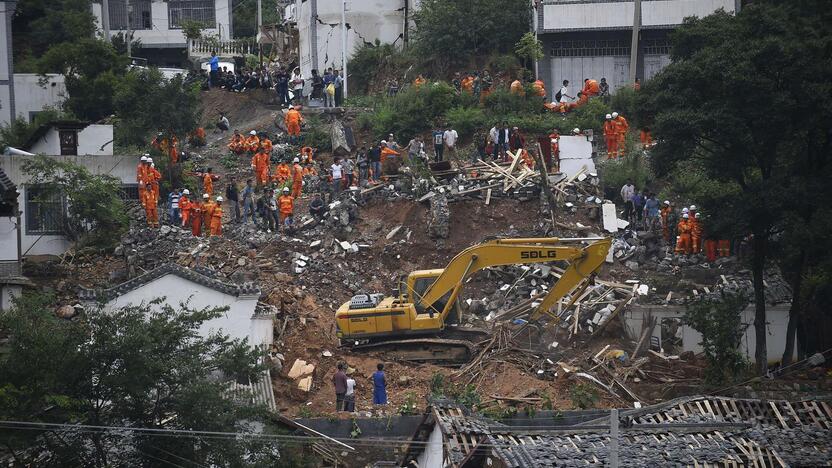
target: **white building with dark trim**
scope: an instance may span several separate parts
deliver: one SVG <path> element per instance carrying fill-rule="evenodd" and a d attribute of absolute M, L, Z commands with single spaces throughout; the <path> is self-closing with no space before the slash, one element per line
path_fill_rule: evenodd
<path fill-rule="evenodd" d="M 634 0 L 543 0 L 536 7 L 535 24 L 539 39 L 543 42 L 544 56 L 538 63 L 539 76 L 545 83 L 551 99 L 559 89 L 563 80 L 570 80 L 570 95 L 576 95 L 586 78 L 600 79 L 605 77 L 612 91 L 620 87 L 630 85 L 630 61 L 635 5 Z M 731 13 L 739 12 L 742 0 L 642 0 L 641 5 L 641 16 L 635 76 L 642 81 L 648 80 L 670 62 L 670 32 L 683 23 L 684 19 L 691 16 L 704 17 L 721 9 Z"/>

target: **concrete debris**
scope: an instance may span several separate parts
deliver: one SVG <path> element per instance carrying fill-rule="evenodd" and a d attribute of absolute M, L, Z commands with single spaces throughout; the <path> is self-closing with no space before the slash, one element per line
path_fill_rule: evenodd
<path fill-rule="evenodd" d="M 309 364 L 305 361 L 300 359 L 296 359 L 292 366 L 287 375 L 290 379 L 297 379 L 304 376 L 312 374 L 316 368 L 313 364 Z"/>
<path fill-rule="evenodd" d="M 444 239 L 448 238 L 450 229 L 450 211 L 448 207 L 448 201 L 445 195 L 441 194 L 431 198 L 430 211 L 428 221 L 428 233 L 431 238 L 439 238 Z"/>

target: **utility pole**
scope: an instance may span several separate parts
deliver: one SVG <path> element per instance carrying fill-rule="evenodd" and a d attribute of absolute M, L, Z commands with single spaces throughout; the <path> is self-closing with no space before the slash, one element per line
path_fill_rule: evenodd
<path fill-rule="evenodd" d="M 406 49 L 408 44 L 409 14 L 409 4 L 410 0 L 404 0 L 404 18 L 403 41 L 403 48 Z"/>
<path fill-rule="evenodd" d="M 348 87 L 347 58 L 347 35 L 346 12 L 346 0 L 342 0 L 342 13 L 341 17 L 342 35 L 342 64 L 343 84 L 342 82 L 343 90 L 343 98 L 348 97 Z"/>
<path fill-rule="evenodd" d="M 127 34 L 126 38 L 127 56 L 130 57 L 132 56 L 132 40 L 133 32 L 131 18 L 132 20 L 132 12 L 133 10 L 131 0 L 126 0 L 127 14 Z"/>
<path fill-rule="evenodd" d="M 262 23 L 262 0 L 257 0 L 257 10 L 256 23 L 257 21 L 256 28 L 256 36 L 261 33 Z"/>
<path fill-rule="evenodd" d="M 641 0 L 634 0 L 634 8 L 633 27 L 631 43 L 631 49 L 629 71 L 629 85 L 632 85 L 635 81 L 636 75 L 636 70 L 638 62 L 639 37 L 641 18 Z"/>
<path fill-rule="evenodd" d="M 610 415 L 610 437 L 609 460 L 609 466 L 612 468 L 617 468 L 620 466 L 619 457 L 619 413 L 618 409 L 612 409 Z"/>
<path fill-rule="evenodd" d="M 110 34 L 110 23 L 109 8 L 109 4 L 108 0 L 102 0 L 102 25 L 104 32 L 105 40 L 109 43 L 111 39 Z"/>
<path fill-rule="evenodd" d="M 538 5 L 534 2 L 532 4 L 532 25 L 535 41 L 535 45 L 538 41 L 538 29 L 537 20 L 538 22 L 537 9 Z M 535 80 L 539 80 L 539 60 L 534 60 L 534 70 Z M 542 7 L 542 3 L 540 6 Z"/>

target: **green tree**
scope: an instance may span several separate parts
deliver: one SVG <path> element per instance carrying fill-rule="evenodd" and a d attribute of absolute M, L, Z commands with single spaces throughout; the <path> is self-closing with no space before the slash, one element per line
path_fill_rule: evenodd
<path fill-rule="evenodd" d="M 202 439 L 186 435 L 132 431 L 128 428 L 248 433 L 253 431 L 252 423 L 263 420 L 265 409 L 248 405 L 227 397 L 225 379 L 211 377 L 217 375 L 246 382 L 259 376 L 259 351 L 254 351 L 244 342 L 232 340 L 218 333 L 205 337 L 199 334 L 201 324 L 224 313 L 223 309 L 194 310 L 187 307 L 173 308 L 157 300 L 148 304 L 109 311 L 92 310 L 81 320 L 66 321 L 55 318 L 51 311 L 52 298 L 44 295 L 25 295 L 10 312 L 0 314 L 0 330 L 9 338 L 8 351 L 0 355 L 0 416 L 5 420 L 93 425 L 125 428 L 83 431 L 70 429 L 14 430 L 4 425 L 0 439 L 14 455 L 16 464 L 34 463 L 40 466 L 158 466 L 160 462 L 167 465 L 272 466 L 276 453 L 268 442 L 243 437 Z"/>
<path fill-rule="evenodd" d="M 700 333 L 702 337 L 701 345 L 707 362 L 705 377 L 706 382 L 716 385 L 732 381 L 745 366 L 744 357 L 738 349 L 744 330 L 741 313 L 748 304 L 747 298 L 739 295 L 722 294 L 721 300 L 707 300 L 703 299 L 687 306 L 684 318 L 685 323 Z"/>
<path fill-rule="evenodd" d="M 113 98 L 113 107 L 117 118 L 116 125 L 116 143 L 126 146 L 132 145 L 143 146 L 147 144 L 151 132 L 164 131 L 177 136 L 182 140 L 185 135 L 197 127 L 200 115 L 199 96 L 199 88 L 195 85 L 185 85 L 181 76 L 166 80 L 158 69 L 152 68 L 146 70 L 135 69 L 126 74 L 117 85 Z"/>
<path fill-rule="evenodd" d="M 20 117 L 15 119 L 11 123 L 0 128 L 0 150 L 4 149 L 8 146 L 19 148 L 23 146 L 40 126 L 48 122 L 60 119 L 62 116 L 59 111 L 52 109 L 48 109 L 36 114 L 31 122 L 27 122 L 24 118 Z"/>
<path fill-rule="evenodd" d="M 257 33 L 256 28 L 257 20 L 256 22 L 257 2 L 250 0 L 233 0 L 232 5 L 232 9 L 235 38 L 251 38 L 255 37 Z M 264 25 L 272 25 L 277 24 L 280 20 L 277 4 L 277 0 L 262 0 L 262 20 Z"/>
<path fill-rule="evenodd" d="M 695 162 L 705 177 L 719 182 L 720 191 L 706 193 L 697 201 L 714 221 L 727 227 L 725 233 L 736 237 L 753 236 L 751 265 L 754 287 L 756 349 L 755 356 L 757 371 L 763 375 L 767 370 L 766 313 L 763 273 L 771 256 L 771 238 L 785 229 L 785 221 L 816 195 L 807 193 L 801 183 L 822 178 L 829 169 L 830 129 L 832 125 L 832 91 L 828 77 L 832 71 L 830 56 L 832 36 L 828 27 L 832 14 L 819 0 L 803 0 L 785 3 L 772 1 L 753 2 L 735 16 L 722 12 L 700 19 L 689 19 L 673 33 L 672 63 L 645 85 L 639 95 L 640 121 L 652 128 L 659 142 L 652 152 L 655 168 L 660 175 L 671 173 L 681 163 Z M 817 187 L 819 181 L 805 186 Z"/>
<path fill-rule="evenodd" d="M 72 43 L 81 39 L 91 38 L 95 32 L 95 26 L 90 0 L 20 0 L 17 4 L 12 23 L 15 72 L 36 72 L 36 60 L 57 44 Z"/>
<path fill-rule="evenodd" d="M 529 2 L 525 0 L 424 0 L 413 16 L 416 27 L 413 37 L 413 48 L 419 56 L 437 72 L 442 73 L 450 67 L 467 65 L 473 57 L 510 52 L 530 26 L 531 10 Z"/>
<path fill-rule="evenodd" d="M 527 69 L 533 68 L 533 64 L 537 61 L 543 58 L 544 54 L 542 42 L 538 40 L 533 32 L 526 32 L 520 39 L 515 46 L 514 51 L 520 58 L 524 60 L 524 64 Z"/>
<path fill-rule="evenodd" d="M 83 246 L 87 245 L 107 248 L 115 245 L 127 228 L 129 222 L 123 201 L 120 197 L 121 183 L 118 178 L 106 174 L 100 175 L 93 174 L 84 167 L 69 161 L 63 161 L 41 155 L 24 161 L 23 170 L 29 177 L 29 184 L 41 186 L 40 196 L 45 199 L 62 198 L 66 200 L 66 214 L 61 225 L 63 231 L 66 236 Z"/>

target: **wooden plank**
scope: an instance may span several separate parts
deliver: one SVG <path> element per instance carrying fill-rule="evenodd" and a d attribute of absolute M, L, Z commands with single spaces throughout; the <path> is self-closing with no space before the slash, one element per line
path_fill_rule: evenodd
<path fill-rule="evenodd" d="M 789 411 L 796 421 L 798 426 L 802 426 L 803 424 L 798 415 L 792 406 L 789 402 L 784 402 L 785 408 Z"/>
<path fill-rule="evenodd" d="M 486 194 L 485 205 L 489 205 L 490 203 L 492 192 L 492 188 L 488 188 Z"/>
<path fill-rule="evenodd" d="M 785 421 L 778 410 L 775 403 L 776 402 L 770 401 L 769 404 L 773 411 L 776 417 L 784 429 L 788 429 L 789 428 Z"/>

